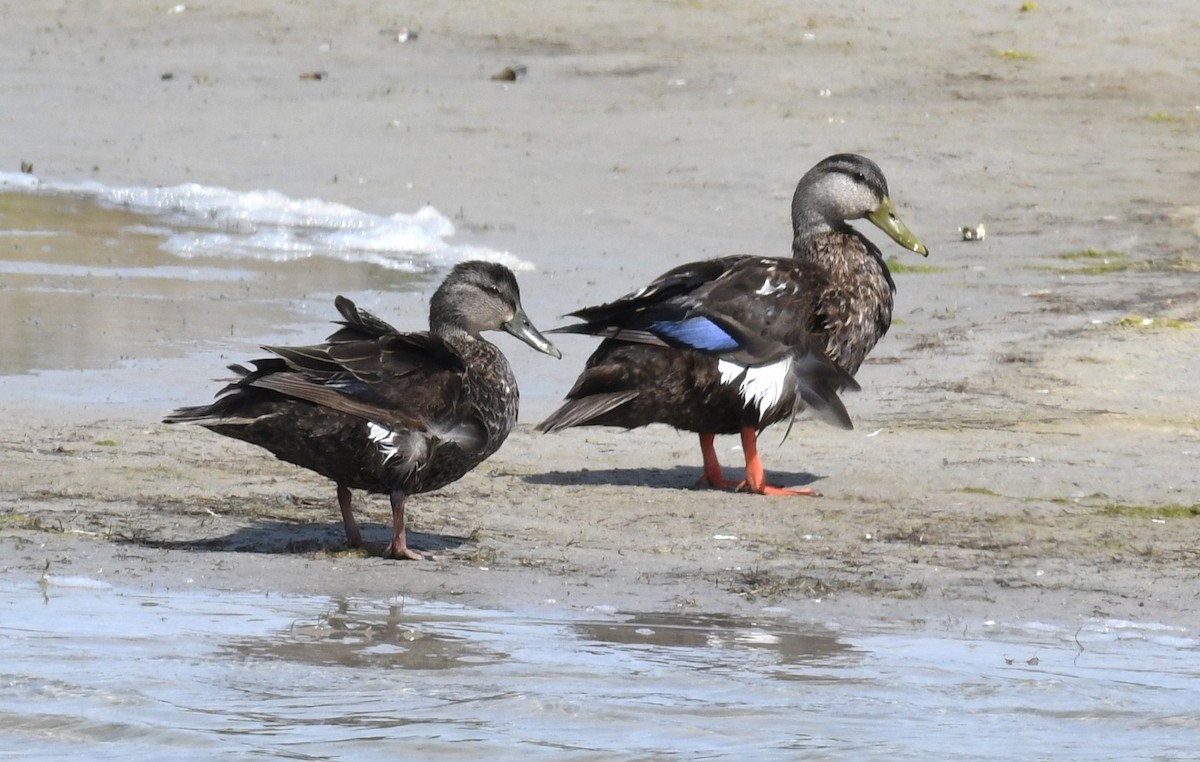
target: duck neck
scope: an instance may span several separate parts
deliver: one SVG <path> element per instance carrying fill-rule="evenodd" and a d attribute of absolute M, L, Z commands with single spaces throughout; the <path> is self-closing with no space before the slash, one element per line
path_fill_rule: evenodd
<path fill-rule="evenodd" d="M 478 333 L 469 330 L 458 320 L 431 316 L 430 325 L 430 332 L 457 345 L 463 342 L 478 341 L 482 338 Z"/>
<path fill-rule="evenodd" d="M 450 290 L 443 284 L 434 294 L 430 301 L 429 314 L 429 324 L 431 333 L 447 338 L 452 337 L 461 337 L 465 339 L 480 339 L 479 331 L 460 303 L 453 298 Z"/>
<path fill-rule="evenodd" d="M 845 221 L 831 220 L 818 211 L 809 209 L 802 212 L 796 211 L 793 216 L 793 257 L 812 262 L 818 255 L 825 256 L 828 240 L 838 234 L 853 234 L 853 229 Z"/>

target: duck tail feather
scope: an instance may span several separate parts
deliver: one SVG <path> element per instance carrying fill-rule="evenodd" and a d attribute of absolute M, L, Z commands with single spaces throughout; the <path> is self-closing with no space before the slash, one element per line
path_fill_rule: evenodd
<path fill-rule="evenodd" d="M 536 430 L 546 433 L 550 433 L 575 426 L 584 425 L 596 418 L 630 401 L 638 395 L 638 391 L 621 391 L 591 395 L 577 399 L 570 400 L 536 426 Z"/>
<path fill-rule="evenodd" d="M 815 352 L 807 352 L 794 363 L 795 370 L 796 406 L 807 405 L 816 419 L 833 426 L 848 430 L 853 429 L 853 423 L 839 395 L 839 391 L 859 391 L 860 387 L 853 377 L 823 355 Z"/>
<path fill-rule="evenodd" d="M 221 404 L 223 400 L 211 405 L 180 407 L 162 419 L 164 424 L 175 424 L 182 423 L 209 426 L 219 425 L 228 426 L 248 425 L 260 419 L 260 416 L 251 416 L 237 415 L 231 410 L 230 406 Z"/>

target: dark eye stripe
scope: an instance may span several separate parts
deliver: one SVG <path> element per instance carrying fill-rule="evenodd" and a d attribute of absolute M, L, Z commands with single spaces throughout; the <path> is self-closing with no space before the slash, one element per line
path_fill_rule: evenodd
<path fill-rule="evenodd" d="M 841 174 L 848 177 L 856 183 L 863 184 L 879 195 L 884 196 L 888 195 L 886 185 L 881 182 L 879 178 L 869 177 L 861 170 L 851 165 L 834 165 L 829 167 L 829 172 Z"/>

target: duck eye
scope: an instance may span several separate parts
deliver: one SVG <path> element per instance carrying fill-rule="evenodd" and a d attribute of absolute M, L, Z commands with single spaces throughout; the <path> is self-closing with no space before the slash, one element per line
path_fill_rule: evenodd
<path fill-rule="evenodd" d="M 865 183 L 866 179 L 864 173 L 860 171 L 855 173 L 855 179 L 861 183 Z"/>

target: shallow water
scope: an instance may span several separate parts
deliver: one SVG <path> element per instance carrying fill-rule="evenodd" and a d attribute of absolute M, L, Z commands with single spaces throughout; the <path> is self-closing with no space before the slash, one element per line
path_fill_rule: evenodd
<path fill-rule="evenodd" d="M 269 191 L 238 191 L 194 185 L 171 188 L 112 188 L 96 183 L 69 184 L 39 181 L 29 176 L 0 173 L 0 319 L 7 328 L 0 336 L 0 375 L 35 371 L 106 369 L 131 361 L 217 351 L 236 342 L 291 338 L 302 326 L 335 318 L 331 302 L 336 293 L 385 292 L 417 293 L 454 262 L 469 258 L 496 259 L 517 267 L 528 264 L 502 252 L 446 242 L 455 233 L 452 223 L 429 206 L 410 215 L 375 216 L 329 202 L 290 199 Z M 414 298 L 410 315 L 401 310 L 402 325 L 422 328 L 425 307 Z"/>
<path fill-rule="evenodd" d="M 855 628 L 801 623 L 779 608 L 752 620 L 698 613 L 641 613 L 570 609 L 554 603 L 522 611 L 483 610 L 418 601 L 282 597 L 268 594 L 128 591 L 86 578 L 50 578 L 44 581 L 0 583 L 0 757 L 45 758 L 82 754 L 91 759 L 224 757 L 228 758 L 637 759 L 885 759 L 890 760 L 1193 759 L 1200 744 L 1200 640 L 1178 628 L 1096 620 L 1074 633 L 1050 626 L 980 623 L 947 631 L 932 627 Z"/>

